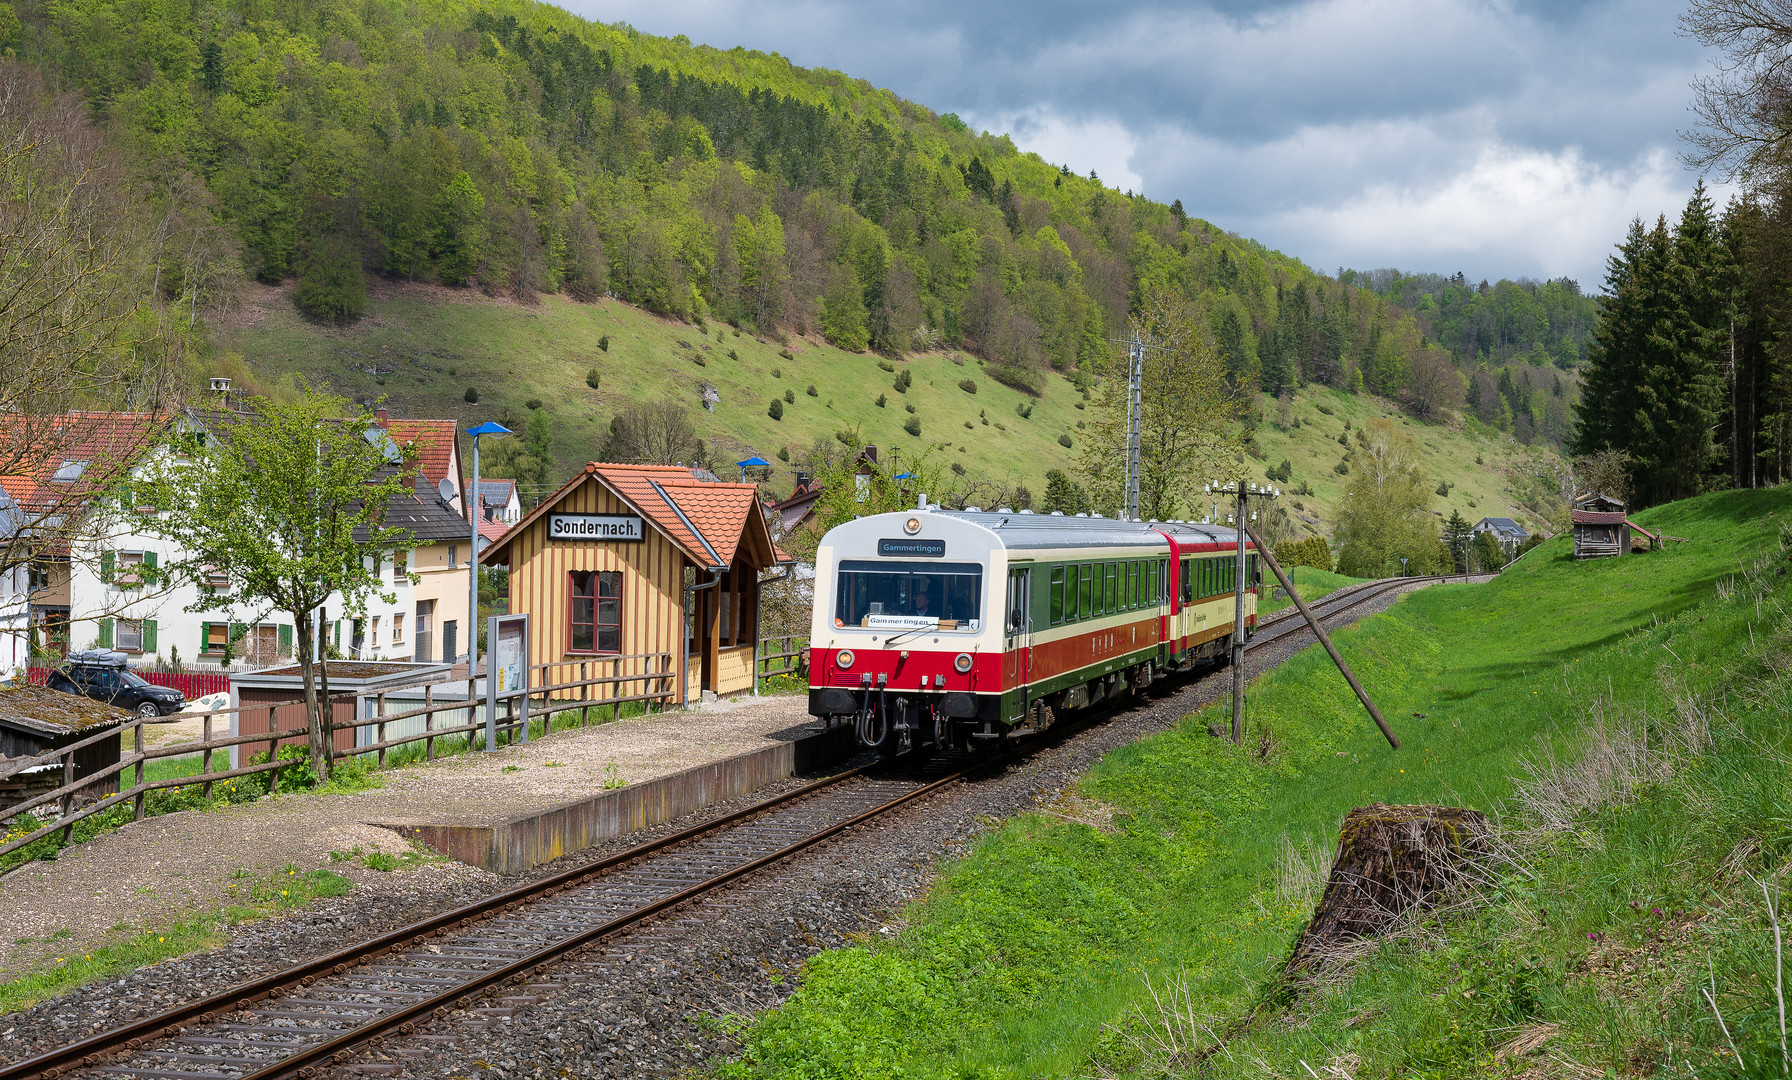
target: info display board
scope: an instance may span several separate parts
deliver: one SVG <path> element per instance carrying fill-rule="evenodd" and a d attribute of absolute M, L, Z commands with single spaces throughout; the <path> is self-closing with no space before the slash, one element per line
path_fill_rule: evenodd
<path fill-rule="evenodd" d="M 523 742 L 528 742 L 529 663 L 529 614 L 488 616 L 486 699 L 486 747 L 488 751 L 496 749 L 497 708 L 500 700 L 518 699 L 517 716 Z"/>

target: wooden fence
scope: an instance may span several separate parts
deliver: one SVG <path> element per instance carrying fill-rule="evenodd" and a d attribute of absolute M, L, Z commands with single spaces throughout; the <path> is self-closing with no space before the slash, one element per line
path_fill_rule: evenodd
<path fill-rule="evenodd" d="M 757 675 L 760 679 L 783 675 L 801 675 L 807 670 L 808 635 L 789 635 L 761 639 L 756 657 Z"/>
<path fill-rule="evenodd" d="M 33 757 L 0 760 L 0 781 L 32 769 L 61 766 L 63 785 L 0 810 L 0 820 L 10 820 L 54 805 L 57 819 L 0 844 L 0 856 L 59 830 L 67 843 L 77 822 L 132 799 L 137 821 L 145 817 L 145 797 L 150 791 L 199 785 L 209 801 L 215 782 L 270 772 L 269 790 L 278 783 L 278 771 L 304 762 L 279 759 L 279 744 L 309 739 L 308 726 L 279 727 L 278 711 L 303 702 L 296 699 L 223 709 L 202 714 L 202 738 L 146 749 L 144 726 L 178 722 L 179 717 L 135 718 L 82 740 Z M 525 722 L 541 719 L 546 729 L 553 715 L 579 709 L 581 725 L 589 724 L 595 709 L 600 720 L 620 718 L 623 706 L 639 702 L 650 713 L 654 703 L 675 700 L 677 671 L 672 654 L 661 652 L 551 663 L 532 667 L 528 693 L 514 692 L 496 703 L 505 715 L 492 717 L 498 738 L 509 741 L 528 740 Z M 465 735 L 471 749 L 486 726 L 484 698 L 475 699 L 475 680 L 450 679 L 373 695 L 336 695 L 331 702 L 352 702 L 354 720 L 330 723 L 331 730 L 365 729 L 371 740 L 345 752 L 329 751 L 333 760 L 373 753 L 383 768 L 389 748 L 423 742 L 425 759 L 434 757 L 436 739 Z M 131 740 L 133 748 L 116 763 L 75 781 L 74 752 L 110 739 Z M 146 781 L 144 774 L 148 761 L 200 755 L 201 771 L 193 775 Z M 211 772 L 213 754 L 239 747 L 265 748 L 269 761 Z M 217 735 L 216 725 L 241 715 L 266 713 L 268 730 L 236 735 Z M 387 715 L 384 705 L 391 694 L 409 696 L 421 692 L 423 706 Z M 121 778 L 117 793 L 76 806 L 85 792 L 115 775 Z M 436 689 L 450 684 L 465 695 L 437 702 Z M 392 735 L 390 728 L 422 718 L 421 728 Z M 377 714 L 363 717 L 362 701 L 370 697 L 378 704 Z M 134 770 L 133 782 L 126 788 L 121 780 L 126 770 Z M 462 722 L 437 723 L 443 713 L 462 714 L 444 719 Z M 622 672 L 642 660 L 640 673 Z M 623 692 L 638 682 L 638 693 Z"/>

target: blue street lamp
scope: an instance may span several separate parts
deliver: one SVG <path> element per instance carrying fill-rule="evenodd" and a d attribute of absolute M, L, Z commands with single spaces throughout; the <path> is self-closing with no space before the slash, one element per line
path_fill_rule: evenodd
<path fill-rule="evenodd" d="M 472 481 L 467 503 L 471 525 L 471 541 L 468 628 L 469 681 L 476 676 L 478 644 L 478 622 L 477 607 L 479 560 L 479 532 L 481 512 L 478 493 L 479 485 L 479 437 L 487 435 L 501 437 L 514 433 L 501 425 L 490 421 L 468 430 L 472 443 Z"/>

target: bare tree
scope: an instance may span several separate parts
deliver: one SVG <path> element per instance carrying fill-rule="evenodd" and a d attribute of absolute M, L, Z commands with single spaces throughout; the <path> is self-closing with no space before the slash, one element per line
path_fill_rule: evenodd
<path fill-rule="evenodd" d="M 1462 377 L 1451 362 L 1448 353 L 1444 349 L 1426 347 L 1419 350 L 1413 357 L 1407 384 L 1407 398 L 1415 414 L 1422 419 L 1434 419 L 1445 413 L 1463 407 L 1465 391 Z"/>
<path fill-rule="evenodd" d="M 1751 182 L 1783 173 L 1792 158 L 1792 7 L 1792 0 L 1693 0 L 1680 20 L 1681 32 L 1722 54 L 1715 62 L 1716 74 L 1694 79 L 1692 109 L 1704 126 L 1681 135 L 1692 148 L 1683 156 L 1690 166 L 1701 169 L 1719 168 L 1726 177 Z"/>
<path fill-rule="evenodd" d="M 610 432 L 600 449 L 603 460 L 617 463 L 675 465 L 706 465 L 707 453 L 687 410 L 674 401 L 662 400 L 657 402 L 631 404 L 613 418 Z"/>

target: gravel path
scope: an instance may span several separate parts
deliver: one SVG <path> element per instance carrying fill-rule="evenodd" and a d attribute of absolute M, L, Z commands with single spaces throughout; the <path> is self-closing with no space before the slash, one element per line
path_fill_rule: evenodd
<path fill-rule="evenodd" d="M 1222 672 L 1166 687 L 1143 703 L 985 779 L 955 786 L 896 815 L 867 824 L 746 881 L 551 967 L 516 1010 L 459 1011 L 430 1027 L 430 1035 L 457 1037 L 453 1044 L 394 1038 L 343 1073 L 451 1077 L 624 1077 L 681 1075 L 736 1049 L 706 1018 L 719 1014 L 748 1014 L 774 1005 L 790 992 L 808 958 L 859 933 L 893 932 L 892 915 L 926 892 L 939 859 L 960 852 L 995 821 L 1046 805 L 1078 816 L 1087 810 L 1062 801 L 1067 787 L 1104 753 L 1171 726 L 1194 709 L 1225 696 L 1231 680 Z M 237 927 L 223 949 L 145 968 L 118 982 L 92 986 L 0 1020 L 0 1061 L 18 1060 L 74 1037 L 280 967 L 471 900 L 482 893 L 585 861 L 753 802 L 800 781 L 788 781 L 689 818 L 614 841 L 503 882 L 466 867 L 430 867 L 365 883 L 349 896 L 323 901 L 289 917 Z M 1304 633 L 1258 651 L 1246 662 L 1253 677 L 1311 643 Z M 1399 593 L 1387 593 L 1353 610 L 1351 621 L 1386 609 Z"/>
<path fill-rule="evenodd" d="M 194 912 L 216 910 L 237 899 L 233 887 L 245 876 L 258 879 L 290 866 L 301 872 L 322 868 L 348 874 L 359 884 L 393 888 L 382 873 L 332 859 L 331 852 L 409 853 L 410 843 L 383 826 L 423 822 L 479 824 L 599 794 L 613 778 L 636 783 L 796 737 L 810 729 L 804 697 L 760 698 L 564 731 L 489 754 L 461 754 L 381 774 L 384 787 L 348 796 L 287 795 L 213 810 L 185 812 L 145 819 L 66 850 L 57 861 L 26 863 L 0 878 L 0 982 L 52 964 L 55 957 L 89 952 L 110 941 L 169 924 Z M 451 878 L 475 888 L 490 888 L 495 878 L 459 864 L 430 870 L 431 878 Z"/>

